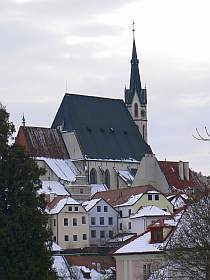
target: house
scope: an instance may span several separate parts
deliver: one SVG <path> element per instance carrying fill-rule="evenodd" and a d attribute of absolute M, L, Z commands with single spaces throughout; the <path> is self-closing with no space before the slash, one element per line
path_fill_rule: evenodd
<path fill-rule="evenodd" d="M 131 195 L 126 202 L 125 202 L 121 204 L 115 205 L 115 209 L 117 209 L 119 213 L 119 221 L 118 219 L 119 227 L 119 231 L 122 232 L 136 232 L 136 225 L 134 230 L 132 227 L 132 224 L 134 225 L 139 224 L 138 220 L 133 220 L 133 223 L 131 219 L 136 213 L 136 219 L 139 213 L 139 215 L 143 214 L 143 210 L 140 208 L 147 206 L 156 206 L 156 208 L 151 208 L 150 207 L 150 212 L 151 210 L 155 210 L 159 211 L 159 215 L 161 210 L 165 212 L 162 212 L 163 217 L 166 212 L 171 213 L 173 212 L 173 206 L 167 199 L 163 194 L 154 189 L 153 190 L 145 192 L 140 193 L 135 195 Z M 145 223 L 142 227 L 146 229 L 146 224 Z M 147 223 L 152 220 L 147 218 Z M 144 210 L 148 210 L 148 208 L 144 208 Z M 150 213 L 151 214 L 155 215 L 154 212 Z M 141 220 L 145 222 L 146 219 Z M 158 208 L 160 208 L 160 211 L 157 209 Z"/>
<path fill-rule="evenodd" d="M 39 178 L 43 181 L 53 181 L 58 182 L 64 186 L 66 190 L 70 193 L 73 198 L 80 200 L 86 200 L 90 198 L 91 191 L 90 187 L 87 183 L 85 174 L 81 172 L 70 158 L 61 134 L 58 130 L 54 129 L 38 127 L 32 127 L 20 126 L 16 139 L 16 142 L 24 147 L 25 154 L 34 158 L 36 161 L 39 167 L 45 169 L 46 173 Z"/>
<path fill-rule="evenodd" d="M 174 227 L 173 226 L 164 224 L 164 220 L 161 220 L 160 222 L 153 225 L 145 232 L 143 233 L 134 240 L 120 248 L 113 254 L 116 260 L 116 268 L 117 280 L 125 280 L 129 279 L 136 280 L 142 279 L 143 280 L 147 280 L 151 272 L 157 269 L 162 265 L 163 259 L 162 247 L 167 238 L 170 236 L 173 231 Z"/>
<path fill-rule="evenodd" d="M 93 200 L 83 202 L 82 205 L 88 213 L 89 214 L 90 242 L 91 245 L 101 245 L 105 244 L 108 240 L 114 237 L 117 233 L 118 227 L 117 229 L 118 219 L 118 213 L 116 209 L 114 208 L 102 198 L 97 198 L 99 199 L 91 199 Z"/>
<path fill-rule="evenodd" d="M 136 173 L 136 175 L 132 183 L 132 187 L 143 185 L 151 185 L 156 186 L 156 188 L 164 193 L 168 193 L 184 191 L 202 190 L 204 186 L 203 182 L 200 179 L 198 175 L 189 168 L 189 162 L 177 161 L 179 162 L 169 161 L 158 161 L 155 156 L 151 154 L 148 154 L 143 157 Z"/>
<path fill-rule="evenodd" d="M 146 231 L 149 226 L 150 225 L 159 219 L 167 216 L 171 216 L 171 214 L 153 205 L 151 206 L 144 206 L 139 209 L 136 214 L 135 214 L 130 217 L 132 232 L 139 234 L 140 234 Z"/>
<path fill-rule="evenodd" d="M 64 249 L 83 248 L 89 246 L 89 220 L 88 215 L 84 207 L 77 201 L 70 197 L 58 196 L 53 199 L 48 205 L 46 210 L 49 215 L 49 228 L 51 229 L 53 241 L 57 243 L 61 247 Z"/>

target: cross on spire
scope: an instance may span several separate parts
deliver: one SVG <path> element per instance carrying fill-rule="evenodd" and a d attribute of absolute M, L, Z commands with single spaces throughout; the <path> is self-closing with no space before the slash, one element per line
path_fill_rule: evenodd
<path fill-rule="evenodd" d="M 133 26 L 132 30 L 133 34 L 133 40 L 135 36 L 134 37 L 135 29 L 135 22 L 133 20 L 132 26 Z"/>

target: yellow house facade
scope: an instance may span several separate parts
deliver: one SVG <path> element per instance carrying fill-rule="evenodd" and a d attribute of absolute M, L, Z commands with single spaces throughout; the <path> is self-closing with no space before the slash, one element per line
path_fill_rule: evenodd
<path fill-rule="evenodd" d="M 64 249 L 83 248 L 89 246 L 89 222 L 88 215 L 84 207 L 78 202 L 70 197 L 56 197 L 48 206 L 49 222 L 49 226 L 52 232 L 53 237 L 53 241 L 55 242 Z"/>

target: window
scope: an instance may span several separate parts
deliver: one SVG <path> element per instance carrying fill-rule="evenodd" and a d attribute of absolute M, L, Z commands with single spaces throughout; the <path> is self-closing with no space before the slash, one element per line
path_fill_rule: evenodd
<path fill-rule="evenodd" d="M 64 226 L 68 226 L 68 218 L 64 218 Z"/>
<path fill-rule="evenodd" d="M 72 206 L 69 206 L 68 209 L 70 211 L 72 211 Z"/>
<path fill-rule="evenodd" d="M 109 238 L 113 238 L 113 231 L 109 231 Z"/>
<path fill-rule="evenodd" d="M 82 216 L 82 224 L 86 224 L 86 217 L 84 216 Z"/>
<path fill-rule="evenodd" d="M 148 278 L 151 273 L 151 264 L 144 264 L 143 267 L 143 274 L 144 280 L 148 279 Z"/>
<path fill-rule="evenodd" d="M 87 240 L 87 234 L 83 234 L 83 240 Z"/>
<path fill-rule="evenodd" d="M 77 241 L 78 240 L 77 235 L 73 235 L 73 241 Z"/>
<path fill-rule="evenodd" d="M 110 187 L 110 173 L 108 169 L 106 169 L 105 174 L 105 185 L 108 187 Z"/>
<path fill-rule="evenodd" d="M 113 217 L 109 217 L 108 219 L 108 223 L 109 225 L 113 225 Z"/>
<path fill-rule="evenodd" d="M 119 226 L 120 226 L 120 230 L 122 230 L 122 223 L 120 223 Z"/>
<path fill-rule="evenodd" d="M 77 218 L 73 218 L 73 226 L 77 226 Z"/>
<path fill-rule="evenodd" d="M 163 208 L 162 210 L 166 212 L 167 212 L 167 209 Z"/>
<path fill-rule="evenodd" d="M 108 206 L 104 206 L 104 212 L 108 212 Z"/>
<path fill-rule="evenodd" d="M 131 209 L 129 209 L 128 212 L 129 218 L 131 215 Z"/>
<path fill-rule="evenodd" d="M 122 210 L 119 211 L 120 218 L 122 218 Z"/>
<path fill-rule="evenodd" d="M 93 167 L 90 172 L 90 184 L 97 184 L 97 173 L 95 169 Z"/>
<path fill-rule="evenodd" d="M 155 200 L 159 200 L 159 194 L 155 194 Z"/>
<path fill-rule="evenodd" d="M 96 218 L 95 217 L 91 217 L 91 225 L 95 225 L 96 223 Z"/>
<path fill-rule="evenodd" d="M 54 236 L 53 239 L 54 242 L 56 242 L 56 236 Z"/>
<path fill-rule="evenodd" d="M 80 194 L 83 194 L 84 192 L 84 190 L 82 189 L 80 189 Z"/>
<path fill-rule="evenodd" d="M 131 222 L 129 222 L 128 225 L 128 229 L 131 229 Z"/>
<path fill-rule="evenodd" d="M 101 212 L 101 206 L 97 206 L 97 212 Z"/>
<path fill-rule="evenodd" d="M 138 104 L 136 102 L 134 105 L 134 117 L 136 117 L 137 119 L 138 115 Z"/>
<path fill-rule="evenodd" d="M 100 217 L 100 225 L 104 225 L 104 217 Z"/>
<path fill-rule="evenodd" d="M 104 231 L 100 231 L 100 238 L 105 238 L 105 232 Z"/>
<path fill-rule="evenodd" d="M 148 200 L 150 200 L 151 202 L 152 198 L 152 194 L 148 194 Z"/>
<path fill-rule="evenodd" d="M 78 207 L 76 205 L 75 207 L 75 211 L 78 211 Z"/>
<path fill-rule="evenodd" d="M 91 237 L 94 238 L 96 237 L 96 230 L 91 230 Z"/>
<path fill-rule="evenodd" d="M 64 241 L 69 241 L 69 236 L 68 235 L 64 235 Z"/>
<path fill-rule="evenodd" d="M 56 226 L 56 219 L 53 219 L 53 225 Z"/>

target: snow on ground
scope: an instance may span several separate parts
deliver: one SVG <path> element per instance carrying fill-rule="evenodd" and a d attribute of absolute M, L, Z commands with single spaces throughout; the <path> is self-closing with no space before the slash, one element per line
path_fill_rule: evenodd
<path fill-rule="evenodd" d="M 66 263 L 63 257 L 64 256 L 53 256 L 53 269 L 58 273 L 56 274 L 60 277 L 64 277 L 62 278 L 66 280 L 71 280 L 69 271 Z"/>
<path fill-rule="evenodd" d="M 73 266 L 68 268 L 63 256 L 53 256 L 53 268 L 57 273 L 59 277 L 60 278 L 64 280 L 71 280 L 75 279 L 80 280 L 84 280 L 88 279 L 83 277 L 82 271 L 89 273 L 90 271 L 90 280 L 101 280 L 106 279 L 106 276 L 110 275 L 111 271 L 110 269 L 106 271 L 106 273 L 105 275 L 100 273 L 93 269 L 90 270 L 90 269 L 84 266 Z"/>

